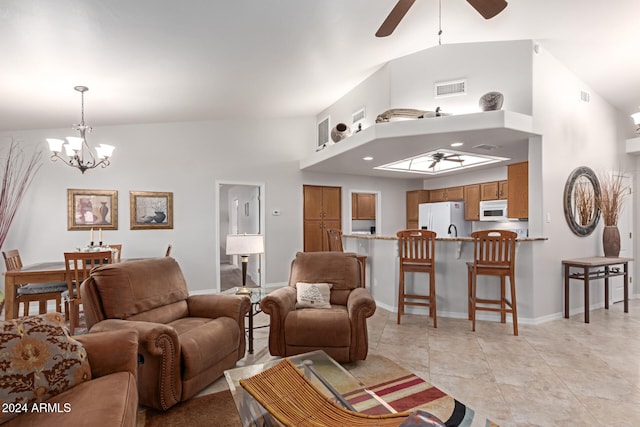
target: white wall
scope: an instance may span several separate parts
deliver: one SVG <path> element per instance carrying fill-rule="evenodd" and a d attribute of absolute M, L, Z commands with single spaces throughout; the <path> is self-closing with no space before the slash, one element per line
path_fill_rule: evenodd
<path fill-rule="evenodd" d="M 490 91 L 500 91 L 504 96 L 503 109 L 524 114 L 531 114 L 531 56 L 530 52 L 531 40 L 485 43 L 450 44 L 436 47 L 412 54 L 393 61 L 389 64 L 391 80 L 390 95 L 390 108 L 415 108 L 434 111 L 439 105 L 443 112 L 458 114 L 480 111 L 478 103 L 481 96 Z M 467 85 L 467 95 L 435 98 L 435 84 L 465 78 Z"/>
<path fill-rule="evenodd" d="M 532 260 L 535 266 L 533 270 L 535 291 L 534 316 L 540 318 L 563 312 L 563 274 L 561 264 L 562 259 L 602 255 L 602 221 L 591 236 L 581 238 L 573 234 L 565 220 L 562 201 L 565 182 L 574 168 L 580 166 L 588 166 L 597 172 L 632 169 L 630 157 L 624 154 L 624 139 L 631 135 L 630 119 L 622 120 L 623 114 L 616 110 L 544 49 L 542 44 L 538 53 L 533 53 L 533 109 L 534 127 L 542 133 L 541 147 L 531 147 L 540 159 L 530 159 L 530 190 L 540 189 L 530 196 L 530 210 L 541 220 L 542 234 L 549 237 L 548 243 L 536 246 Z M 572 284 L 570 299 L 572 310 L 583 311 L 583 287 L 579 281 Z M 602 283 L 596 282 L 591 286 L 590 297 L 593 304 L 602 304 L 604 300 Z M 591 102 L 587 104 L 580 101 L 580 89 L 591 92 Z"/>
<path fill-rule="evenodd" d="M 375 122 L 376 116 L 391 108 L 410 108 L 434 111 L 439 105 L 443 112 L 459 114 L 480 111 L 478 103 L 480 97 L 490 91 L 500 91 L 505 97 L 503 109 L 531 115 L 531 51 L 532 41 L 526 40 L 488 43 L 453 44 L 434 47 L 391 61 L 363 82 L 317 116 L 318 122 L 330 114 L 333 127 L 339 122 L 350 123 L 352 113 L 365 105 L 367 116 L 362 127 L 367 127 Z M 434 84 L 457 79 L 467 79 L 467 95 L 435 98 Z"/>
<path fill-rule="evenodd" d="M 67 188 L 118 190 L 119 227 L 117 231 L 104 231 L 105 243 L 123 243 L 123 256 L 128 258 L 163 256 L 168 242 L 173 244 L 172 255 L 179 261 L 191 290 L 214 289 L 217 270 L 213 254 L 219 238 L 215 234 L 214 213 L 216 209 L 214 198 L 215 181 L 265 182 L 267 212 L 277 208 L 283 215 L 266 217 L 266 282 L 283 282 L 288 278 L 290 260 L 302 246 L 301 193 L 302 182 L 298 161 L 311 149 L 315 136 L 315 118 L 292 119 L 252 121 L 239 120 L 104 127 L 96 127 L 89 137 L 91 144 L 110 143 L 116 146 L 111 167 L 88 171 L 83 175 L 77 170 L 48 160 L 45 137 L 73 135 L 73 131 L 62 129 L 8 132 L 0 135 L 1 146 L 7 146 L 11 135 L 27 146 L 40 145 L 45 152 L 43 165 L 21 207 L 3 248 L 19 248 L 25 264 L 41 261 L 62 260 L 62 253 L 89 243 L 89 232 L 67 230 Z M 129 230 L 129 191 L 170 191 L 174 193 L 174 230 Z"/>

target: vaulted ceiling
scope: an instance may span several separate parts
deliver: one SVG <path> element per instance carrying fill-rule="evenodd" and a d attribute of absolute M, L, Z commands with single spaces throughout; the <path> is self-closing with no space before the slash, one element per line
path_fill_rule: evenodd
<path fill-rule="evenodd" d="M 79 121 L 79 94 L 72 89 L 78 84 L 90 87 L 85 100 L 87 121 L 91 126 L 236 118 L 301 116 L 316 115 L 387 61 L 438 44 L 438 0 L 417 0 L 391 37 L 377 39 L 374 34 L 397 0 L 184 0 L 0 0 L 0 130 L 67 127 Z M 640 13 L 639 0 L 602 1 L 598 0 L 510 0 L 507 8 L 495 18 L 486 21 L 464 0 L 442 0 L 442 43 L 527 39 L 538 39 L 543 46 L 625 115 L 640 109 L 640 59 L 636 47 L 640 30 L 636 21 Z"/>

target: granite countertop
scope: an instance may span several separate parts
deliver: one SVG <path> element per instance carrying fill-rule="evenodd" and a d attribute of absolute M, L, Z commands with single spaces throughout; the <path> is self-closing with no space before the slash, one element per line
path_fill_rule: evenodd
<path fill-rule="evenodd" d="M 369 240 L 397 240 L 397 236 L 366 235 L 368 234 L 344 234 L 343 237 L 348 238 L 353 238 Z M 470 237 L 436 237 L 436 241 L 443 242 L 471 242 L 474 240 Z M 527 237 L 523 238 L 517 238 L 517 242 L 540 241 L 548 240 L 548 237 Z"/>

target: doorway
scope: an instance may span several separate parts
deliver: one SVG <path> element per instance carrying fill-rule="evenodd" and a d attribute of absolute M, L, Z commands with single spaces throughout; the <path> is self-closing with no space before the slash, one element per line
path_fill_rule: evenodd
<path fill-rule="evenodd" d="M 240 256 L 226 254 L 226 239 L 228 234 L 263 234 L 265 218 L 264 184 L 259 184 L 236 182 L 218 182 L 216 186 L 217 216 L 217 235 L 216 256 L 218 268 L 216 287 L 218 291 L 224 291 L 234 287 L 242 286 L 242 274 Z M 264 254 L 249 255 L 249 261 L 247 267 L 247 287 L 260 287 L 264 285 Z"/>
<path fill-rule="evenodd" d="M 373 190 L 350 190 L 350 198 L 349 196 L 351 217 L 350 226 L 345 232 L 355 234 L 366 234 L 375 235 L 380 233 L 381 229 L 381 192 Z"/>
<path fill-rule="evenodd" d="M 633 230 L 634 224 L 633 217 L 633 196 L 632 181 L 631 177 L 627 175 L 623 175 L 623 186 L 629 190 L 622 210 L 619 216 L 618 227 L 620 235 L 620 257 L 633 258 L 634 254 L 633 247 Z M 624 283 L 622 278 L 615 278 L 611 280 L 611 303 L 622 302 L 624 298 Z M 633 284 L 634 262 L 628 262 L 628 273 L 629 287 L 632 288 Z"/>

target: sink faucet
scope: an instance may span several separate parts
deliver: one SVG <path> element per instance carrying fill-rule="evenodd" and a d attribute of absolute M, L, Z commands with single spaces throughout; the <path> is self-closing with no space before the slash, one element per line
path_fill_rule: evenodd
<path fill-rule="evenodd" d="M 458 237 L 457 230 L 457 226 L 456 228 L 455 224 L 450 224 L 448 228 L 448 234 L 451 235 L 452 233 L 452 227 L 454 231 L 454 237 Z"/>

